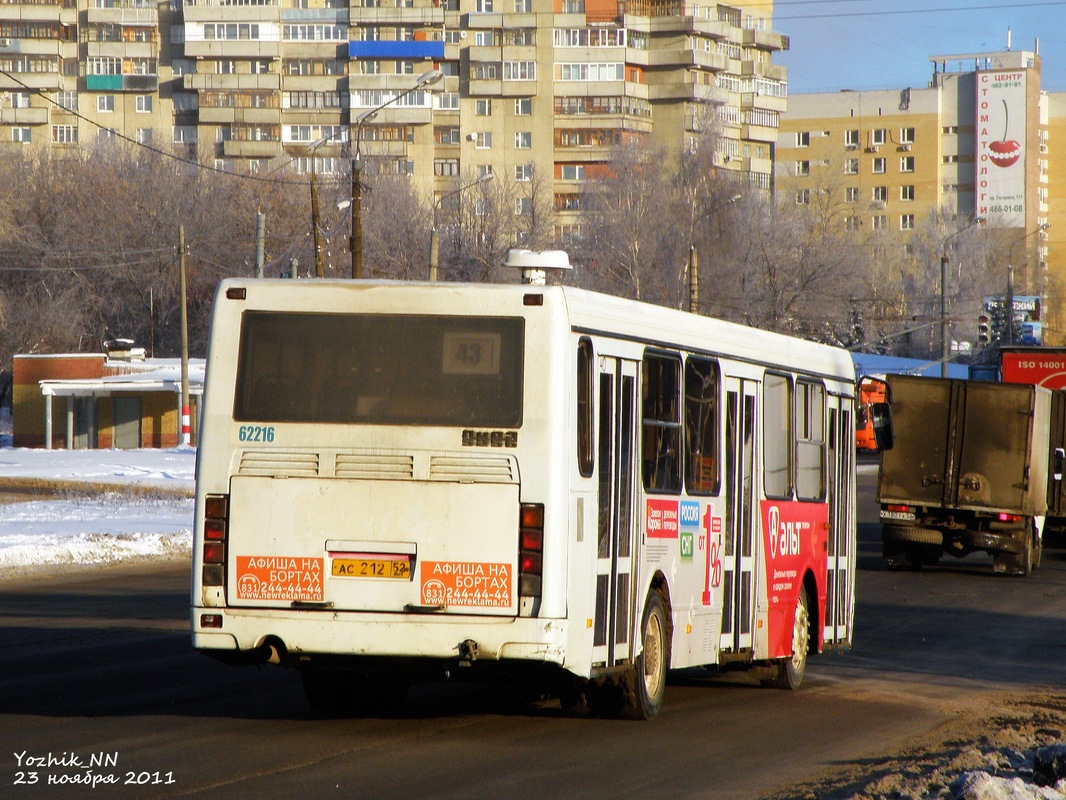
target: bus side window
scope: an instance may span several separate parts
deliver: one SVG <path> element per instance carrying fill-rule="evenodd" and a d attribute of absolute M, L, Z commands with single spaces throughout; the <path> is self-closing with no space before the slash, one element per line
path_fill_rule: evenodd
<path fill-rule="evenodd" d="M 685 365 L 685 424 L 686 486 L 689 494 L 715 494 L 719 487 L 719 475 L 718 462 L 720 417 L 718 397 L 719 377 L 717 363 L 709 358 L 689 357 Z"/>
<path fill-rule="evenodd" d="M 577 457 L 579 472 L 582 477 L 590 477 L 594 470 L 593 423 L 594 406 L 593 399 L 593 384 L 594 362 L 592 344 L 588 338 L 582 338 L 578 344 L 576 384 L 577 421 Z"/>
<path fill-rule="evenodd" d="M 680 361 L 677 357 L 659 354 L 646 354 L 643 362 L 642 379 L 642 475 L 645 490 L 654 492 L 679 493 L 681 488 L 681 426 L 679 402 L 680 378 Z"/>
<path fill-rule="evenodd" d="M 778 498 L 791 498 L 792 488 L 791 462 L 792 426 L 792 403 L 790 379 L 786 376 L 766 372 L 763 387 L 763 446 L 764 486 L 767 497 Z"/>
<path fill-rule="evenodd" d="M 825 388 L 820 384 L 798 381 L 796 387 L 796 416 L 795 423 L 796 437 L 795 462 L 796 488 L 799 499 L 819 501 L 825 497 L 825 456 L 826 452 L 825 421 Z"/>

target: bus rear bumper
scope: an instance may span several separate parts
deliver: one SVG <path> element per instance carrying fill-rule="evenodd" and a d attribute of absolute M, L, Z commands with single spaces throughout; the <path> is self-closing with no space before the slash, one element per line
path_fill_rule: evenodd
<path fill-rule="evenodd" d="M 227 661 L 273 662 L 294 666 L 306 661 L 347 657 L 435 659 L 445 661 L 494 661 L 533 662 L 566 666 L 567 621 L 558 619 L 469 617 L 404 617 L 398 620 L 395 615 L 322 612 L 272 612 L 193 607 L 192 612 L 192 641 L 194 648 Z M 204 629 L 204 617 L 214 617 L 216 629 Z"/>

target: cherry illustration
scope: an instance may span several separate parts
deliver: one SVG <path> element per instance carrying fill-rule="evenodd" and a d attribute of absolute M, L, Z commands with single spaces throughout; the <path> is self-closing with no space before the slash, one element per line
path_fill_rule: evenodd
<path fill-rule="evenodd" d="M 989 144 L 989 157 L 993 164 L 1003 168 L 1010 167 L 1018 161 L 1021 155 L 1021 145 L 1017 140 L 1007 139 L 1007 132 L 1009 116 L 1006 100 L 1002 100 L 1004 107 L 1005 123 L 1004 138 L 999 141 L 994 141 Z"/>

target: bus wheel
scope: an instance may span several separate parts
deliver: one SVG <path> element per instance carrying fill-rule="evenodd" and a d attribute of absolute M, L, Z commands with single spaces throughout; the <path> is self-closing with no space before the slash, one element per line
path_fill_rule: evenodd
<path fill-rule="evenodd" d="M 653 719 L 659 712 L 664 697 L 669 659 L 669 646 L 666 615 L 662 597 L 657 591 L 651 591 L 645 606 L 642 625 L 642 651 L 635 661 L 633 687 L 628 710 L 634 719 Z"/>
<path fill-rule="evenodd" d="M 791 690 L 797 689 L 803 680 L 810 644 L 810 624 L 809 609 L 806 588 L 801 588 L 796 608 L 792 636 L 792 656 L 776 661 L 773 670 L 773 684 L 779 688 Z"/>

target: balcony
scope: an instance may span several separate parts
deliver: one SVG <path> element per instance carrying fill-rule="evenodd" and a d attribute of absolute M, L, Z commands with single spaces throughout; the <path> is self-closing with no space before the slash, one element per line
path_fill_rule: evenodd
<path fill-rule="evenodd" d="M 97 8 L 90 5 L 87 10 L 87 24 L 105 24 L 127 26 L 137 26 L 158 27 L 159 21 L 158 8 Z"/>
<path fill-rule="evenodd" d="M 223 153 L 224 157 L 247 158 L 268 158 L 277 157 L 282 154 L 281 142 L 275 141 L 244 141 L 231 140 L 223 142 Z"/>
<path fill-rule="evenodd" d="M 38 125 L 47 124 L 49 120 L 49 108 L 2 108 L 0 111 L 0 124 L 7 125 Z"/>
<path fill-rule="evenodd" d="M 158 88 L 158 75 L 86 75 L 85 80 L 86 91 L 129 92 L 156 92 Z"/>
<path fill-rule="evenodd" d="M 352 24 L 375 26 L 387 25 L 424 26 L 443 26 L 445 21 L 444 9 L 439 7 L 427 8 L 368 8 L 352 6 L 347 13 Z"/>
<path fill-rule="evenodd" d="M 770 31 L 754 29 L 745 29 L 743 33 L 743 44 L 747 47 L 754 47 L 761 50 L 772 51 L 790 50 L 790 40 L 788 36 Z"/>
<path fill-rule="evenodd" d="M 274 74 L 228 74 L 206 73 L 190 73 L 183 76 L 183 84 L 182 88 L 186 91 L 193 91 L 204 90 L 208 91 L 263 90 L 280 90 L 281 82 L 281 76 Z"/>
<path fill-rule="evenodd" d="M 276 41 L 228 39 L 200 40 L 187 40 L 184 45 L 186 58 L 234 59 L 278 59 L 280 55 L 280 44 Z"/>
<path fill-rule="evenodd" d="M 350 58 L 363 59 L 399 59 L 410 60 L 443 59 L 445 54 L 445 45 L 443 41 L 379 41 L 353 41 L 349 43 L 348 52 Z"/>

